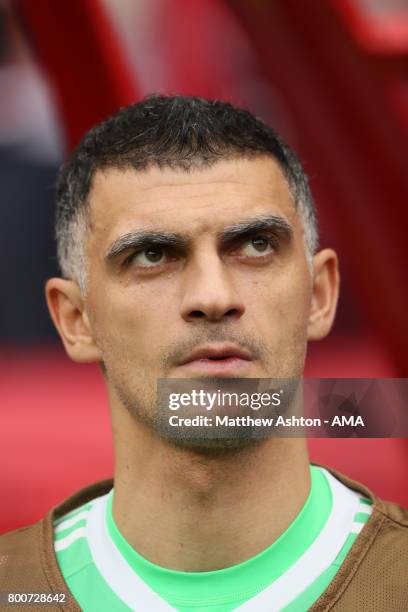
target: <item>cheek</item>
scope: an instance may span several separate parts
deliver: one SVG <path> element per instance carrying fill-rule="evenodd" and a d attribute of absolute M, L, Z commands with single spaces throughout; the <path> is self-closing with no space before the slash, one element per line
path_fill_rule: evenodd
<path fill-rule="evenodd" d="M 96 291 L 92 301 L 96 334 L 99 343 L 105 354 L 107 349 L 114 352 L 116 357 L 122 360 L 132 357 L 144 361 L 159 348 L 159 342 L 164 340 L 165 329 L 169 327 L 168 318 L 163 299 L 159 296 L 157 291 L 153 292 L 141 284 L 135 288 L 118 286 L 110 290 L 106 288 Z"/>
<path fill-rule="evenodd" d="M 310 294 L 308 286 L 300 276 L 295 282 L 282 283 L 279 288 L 275 286 L 273 291 L 263 292 L 263 299 L 260 295 L 259 303 L 263 300 L 266 306 L 262 313 L 262 321 L 259 327 L 262 331 L 262 336 L 267 352 L 266 366 L 271 376 L 276 377 L 288 378 L 301 376 L 304 368 L 307 343 L 307 335 Z"/>
<path fill-rule="evenodd" d="M 279 333 L 287 333 L 291 329 L 299 331 L 307 327 L 311 296 L 311 289 L 309 279 L 303 273 L 294 271 L 291 274 L 276 278 L 268 282 L 255 281 L 252 285 L 249 298 L 249 310 L 258 311 L 262 317 L 267 319 L 270 329 Z"/>

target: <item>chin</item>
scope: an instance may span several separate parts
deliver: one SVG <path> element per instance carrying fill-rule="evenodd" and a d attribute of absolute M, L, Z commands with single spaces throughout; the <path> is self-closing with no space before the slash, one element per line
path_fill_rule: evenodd
<path fill-rule="evenodd" d="M 177 449 L 189 452 L 193 454 L 205 457 L 219 457 L 232 456 L 248 449 L 254 448 L 259 446 L 264 442 L 266 438 L 254 437 L 249 436 L 245 437 L 223 438 L 213 439 L 215 438 L 201 437 L 191 438 L 189 437 L 165 438 L 166 442 L 171 446 Z"/>

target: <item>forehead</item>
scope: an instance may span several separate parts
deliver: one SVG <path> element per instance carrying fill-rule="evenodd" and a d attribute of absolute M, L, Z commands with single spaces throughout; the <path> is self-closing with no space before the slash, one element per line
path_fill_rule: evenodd
<path fill-rule="evenodd" d="M 101 246 L 101 242 L 108 242 L 127 232 L 145 228 L 164 227 L 180 233 L 184 232 L 191 237 L 220 231 L 222 227 L 257 214 L 276 214 L 281 216 L 293 226 L 299 225 L 292 196 L 285 178 L 278 164 L 271 158 L 256 158 L 221 161 L 208 168 L 187 171 L 153 167 L 145 171 L 109 169 L 95 173 L 89 200 L 92 223 L 91 241 Z"/>

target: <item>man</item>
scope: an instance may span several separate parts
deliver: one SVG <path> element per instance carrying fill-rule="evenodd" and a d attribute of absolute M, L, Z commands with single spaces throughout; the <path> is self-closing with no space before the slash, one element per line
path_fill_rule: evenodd
<path fill-rule="evenodd" d="M 367 488 L 325 468 L 310 465 L 304 437 L 254 436 L 250 427 L 238 437 L 201 435 L 184 424 L 177 436 L 166 435 L 161 426 L 163 414 L 156 396 L 157 381 L 184 382 L 190 379 L 212 385 L 234 379 L 301 379 L 308 341 L 325 337 L 335 316 L 339 281 L 336 255 L 332 249 L 318 250 L 316 217 L 306 178 L 298 160 L 269 127 L 249 113 L 225 103 L 194 98 L 156 96 L 124 109 L 88 133 L 60 173 L 57 191 L 57 244 L 62 277 L 49 280 L 46 289 L 49 310 L 69 356 L 77 362 L 100 362 L 109 395 L 115 451 L 115 482 L 98 483 L 76 494 L 35 525 L 3 536 L 1 550 L 4 559 L 1 591 L 52 593 L 51 609 L 62 609 L 96 611 L 146 611 L 309 610 L 407 610 L 408 514 L 401 507 L 380 501 Z"/>

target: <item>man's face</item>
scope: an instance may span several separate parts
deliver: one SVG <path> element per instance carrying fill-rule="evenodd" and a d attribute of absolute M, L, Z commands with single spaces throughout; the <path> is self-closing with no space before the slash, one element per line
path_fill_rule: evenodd
<path fill-rule="evenodd" d="M 305 252 L 302 223 L 297 213 L 286 181 L 278 165 L 270 158 L 224 160 L 211 167 L 188 172 L 154 168 L 141 172 L 110 169 L 95 175 L 90 197 L 92 225 L 87 246 L 88 266 L 88 289 L 86 307 L 94 338 L 105 366 L 109 386 L 129 409 L 145 417 L 154 404 L 157 378 L 190 378 L 204 376 L 267 378 L 300 377 L 303 371 L 311 300 L 312 280 Z"/>

